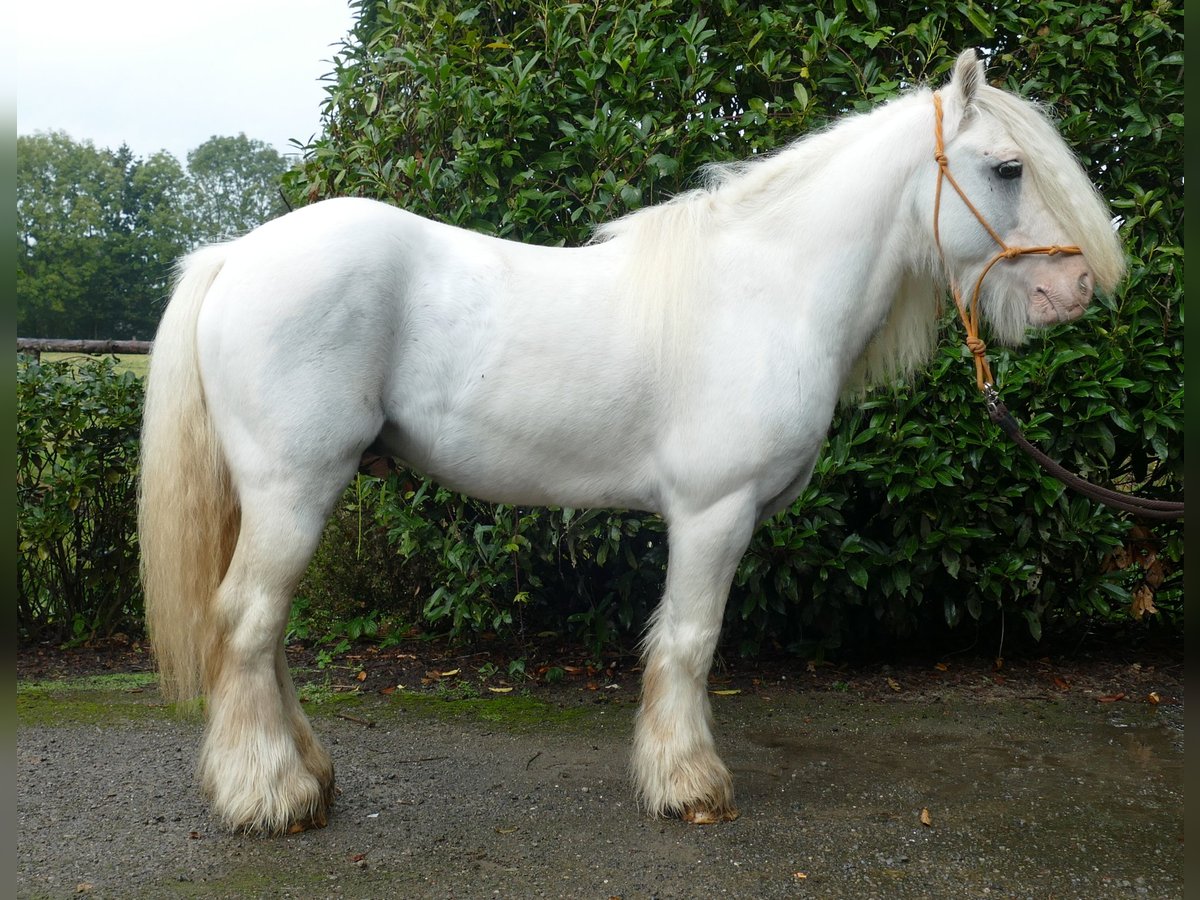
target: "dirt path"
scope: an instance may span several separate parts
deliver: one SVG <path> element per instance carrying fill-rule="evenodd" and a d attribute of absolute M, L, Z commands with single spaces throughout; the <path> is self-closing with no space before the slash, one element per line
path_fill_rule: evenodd
<path fill-rule="evenodd" d="M 1179 897 L 1183 895 L 1183 684 L 1137 670 L 1127 674 L 1126 697 L 1109 702 L 1108 686 L 1057 691 L 1042 683 L 1000 686 L 974 677 L 932 687 L 909 672 L 873 676 L 883 690 L 869 694 L 854 683 L 810 691 L 782 678 L 749 680 L 713 698 L 721 751 L 734 771 L 743 816 L 735 823 L 699 828 L 640 816 L 624 776 L 636 691 L 626 683 L 591 691 L 577 684 L 491 695 L 487 691 L 434 689 L 335 694 L 310 687 L 308 708 L 335 758 L 341 794 L 326 829 L 273 839 L 224 834 L 211 819 L 191 779 L 201 723 L 180 718 L 161 702 L 149 674 L 19 683 L 17 747 L 17 897 L 573 898 L 736 897 L 750 898 Z"/>

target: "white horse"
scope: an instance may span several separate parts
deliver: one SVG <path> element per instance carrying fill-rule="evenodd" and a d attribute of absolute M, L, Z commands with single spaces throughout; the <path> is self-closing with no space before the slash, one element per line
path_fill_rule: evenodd
<path fill-rule="evenodd" d="M 705 685 L 732 576 L 756 526 L 791 503 L 809 478 L 839 399 L 868 383 L 915 370 L 934 348 L 938 291 L 950 282 L 973 284 L 997 250 L 993 239 L 956 193 L 941 192 L 939 249 L 935 240 L 935 107 L 930 89 L 918 88 L 866 115 L 851 116 L 764 159 L 714 169 L 710 185 L 604 226 L 589 246 L 567 249 L 524 245 L 460 230 L 373 201 L 338 198 L 300 209 L 233 241 L 189 255 L 159 329 L 149 375 L 143 438 L 140 527 L 147 620 L 166 690 L 175 697 L 206 695 L 208 724 L 198 769 L 218 817 L 235 829 L 272 832 L 325 823 L 333 792 L 333 766 L 296 699 L 282 643 L 291 600 L 332 509 L 367 450 L 391 456 L 458 491 L 509 504 L 628 508 L 658 513 L 668 524 L 670 551 L 664 596 L 644 640 L 644 680 L 631 764 L 639 800 L 648 813 L 710 823 L 736 816 L 731 776 L 715 749 Z M 960 55 L 942 97 L 946 158 L 964 192 L 1007 244 L 1076 244 L 1083 252 L 1004 260 L 987 275 L 982 300 L 994 336 L 1016 344 L 1027 330 L 1080 316 L 1094 288 L 1113 289 L 1125 263 L 1105 205 L 1056 131 L 1032 104 L 988 85 L 972 51 Z"/>

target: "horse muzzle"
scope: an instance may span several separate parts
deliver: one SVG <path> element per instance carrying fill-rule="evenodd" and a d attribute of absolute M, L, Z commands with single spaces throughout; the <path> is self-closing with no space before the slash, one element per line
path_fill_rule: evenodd
<path fill-rule="evenodd" d="M 1045 327 L 1074 320 L 1081 316 L 1091 301 L 1094 289 L 1094 278 L 1082 256 L 1057 256 L 1040 260 L 1029 297 L 1028 317 L 1031 325 Z"/>

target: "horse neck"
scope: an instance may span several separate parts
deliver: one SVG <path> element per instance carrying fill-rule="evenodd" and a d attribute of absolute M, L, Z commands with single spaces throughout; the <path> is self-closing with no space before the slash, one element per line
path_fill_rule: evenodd
<path fill-rule="evenodd" d="M 765 164 L 756 193 L 765 201 L 757 236 L 785 258 L 774 293 L 782 315 L 796 319 L 798 342 L 809 342 L 815 330 L 829 346 L 843 350 L 837 356 L 843 382 L 872 340 L 890 344 L 876 360 L 874 377 L 915 367 L 931 347 L 936 315 L 933 296 L 937 254 L 924 215 L 933 203 L 933 113 L 928 92 L 920 91 L 793 146 Z"/>
<path fill-rule="evenodd" d="M 790 333 L 800 349 L 818 342 L 839 348 L 838 361 L 847 371 L 872 335 L 877 332 L 900 285 L 912 283 L 912 272 L 931 269 L 932 235 L 921 237 L 912 183 L 921 166 L 933 167 L 933 112 L 925 90 L 799 142 L 771 157 L 733 168 L 720 186 L 679 196 L 675 201 L 635 213 L 600 230 L 600 239 L 613 245 L 621 264 L 611 267 L 613 282 L 608 292 L 631 342 L 645 350 L 660 374 L 688 372 L 692 337 L 721 318 L 757 322 L 776 341 Z"/>

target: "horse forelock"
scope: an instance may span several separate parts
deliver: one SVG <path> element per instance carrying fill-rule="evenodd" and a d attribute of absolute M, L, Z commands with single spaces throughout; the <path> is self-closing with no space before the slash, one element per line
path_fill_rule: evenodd
<path fill-rule="evenodd" d="M 1027 182 L 1039 195 L 1070 241 L 1081 248 L 1100 289 L 1112 292 L 1125 271 L 1125 259 L 1122 245 L 1114 230 L 1112 214 L 1090 178 L 1041 105 L 991 86 L 980 88 L 971 103 L 982 114 L 994 119 L 1023 152 Z"/>

